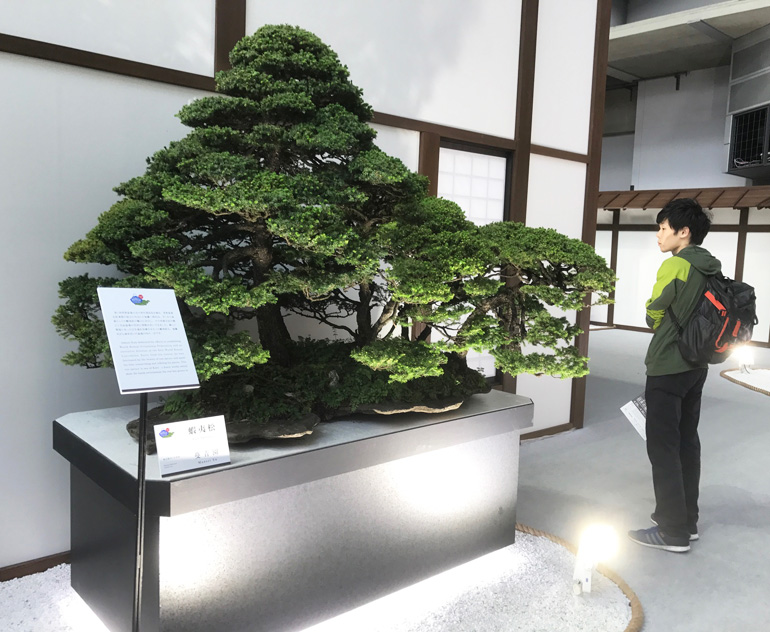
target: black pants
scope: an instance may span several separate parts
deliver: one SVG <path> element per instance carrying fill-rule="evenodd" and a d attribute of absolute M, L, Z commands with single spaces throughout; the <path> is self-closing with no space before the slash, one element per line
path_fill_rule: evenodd
<path fill-rule="evenodd" d="M 647 377 L 645 393 L 647 408 L 646 430 L 648 455 L 652 466 L 653 483 L 656 502 L 655 517 L 663 533 L 675 537 L 685 537 L 696 530 L 698 518 L 698 503 L 701 462 L 701 451 L 698 433 L 702 391 L 709 369 L 703 368 L 677 374 Z"/>

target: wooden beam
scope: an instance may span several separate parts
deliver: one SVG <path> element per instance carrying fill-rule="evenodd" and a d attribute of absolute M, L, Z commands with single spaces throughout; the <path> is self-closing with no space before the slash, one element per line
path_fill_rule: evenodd
<path fill-rule="evenodd" d="M 35 559 L 17 564 L 0 568 L 0 582 L 4 582 L 12 579 L 16 579 L 48 570 L 56 566 L 70 562 L 70 552 L 63 552 L 57 554 Z"/>
<path fill-rule="evenodd" d="M 578 153 L 574 152 L 531 144 L 531 154 L 535 154 L 565 160 L 582 163 L 588 163 L 589 159 L 588 155 Z"/>
<path fill-rule="evenodd" d="M 556 434 L 574 429 L 576 428 L 570 423 L 564 424 L 522 434 L 520 440 L 525 440 L 539 438 Z"/>
<path fill-rule="evenodd" d="M 0 33 L 0 52 L 10 53 L 120 75 L 213 92 L 216 88 L 213 77 L 206 76 L 162 67 L 44 42 Z"/>
<path fill-rule="evenodd" d="M 431 132 L 421 132 L 420 136 L 419 157 L 418 172 L 427 177 L 429 182 L 428 189 L 428 194 L 436 197 L 438 190 L 439 164 L 440 146 L 441 138 L 438 134 Z"/>
<path fill-rule="evenodd" d="M 372 123 L 381 125 L 422 132 L 429 132 L 437 135 L 443 139 L 461 141 L 482 146 L 498 148 L 504 150 L 514 150 L 516 146 L 515 140 L 447 126 L 413 119 L 406 117 L 374 111 Z"/>
<path fill-rule="evenodd" d="M 246 0 L 216 0 L 215 11 L 215 36 L 214 67 L 215 73 L 230 68 L 229 54 L 237 42 L 246 35 Z"/>
<path fill-rule="evenodd" d="M 619 245 L 620 210 L 614 210 L 613 215 L 611 241 L 610 268 L 617 274 L 618 261 Z M 608 304 L 608 312 L 607 325 L 614 325 L 614 319 L 615 303 Z M 615 290 L 613 289 L 609 296 L 613 301 L 615 298 Z"/>
<path fill-rule="evenodd" d="M 736 281 L 743 281 L 744 270 L 748 229 L 749 209 L 744 207 L 740 212 L 738 232 L 738 237 L 736 253 L 736 263 L 734 277 Z"/>
<path fill-rule="evenodd" d="M 514 155 L 513 174 L 511 185 L 511 215 L 506 219 L 523 223 L 526 222 L 531 145 L 533 110 L 539 0 L 522 0 L 518 70 L 518 77 L 515 130 L 516 150 Z"/>
<path fill-rule="evenodd" d="M 601 166 L 606 78 L 609 46 L 609 35 L 612 0 L 597 0 L 591 100 L 591 114 L 589 126 L 589 140 L 588 163 L 586 174 L 583 213 L 582 240 L 591 246 L 595 245 L 597 217 L 597 204 Z M 586 377 L 572 380 L 572 397 L 569 423 L 576 428 L 583 428 L 586 391 Z M 581 355 L 588 356 L 588 350 L 590 319 L 590 297 L 586 297 L 584 308 L 577 313 L 576 323 L 583 333 L 578 336 L 575 343 Z"/>

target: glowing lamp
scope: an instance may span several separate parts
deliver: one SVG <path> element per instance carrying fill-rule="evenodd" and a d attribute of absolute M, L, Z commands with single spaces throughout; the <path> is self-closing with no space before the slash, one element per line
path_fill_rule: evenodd
<path fill-rule="evenodd" d="M 737 360 L 741 373 L 750 373 L 751 366 L 754 364 L 754 349 L 748 345 L 743 345 L 735 349 L 733 356 Z"/>
<path fill-rule="evenodd" d="M 573 579 L 573 590 L 576 595 L 591 592 L 591 581 L 593 571 L 598 563 L 606 562 L 616 554 L 618 549 L 618 537 L 616 532 L 611 526 L 596 524 L 588 527 L 583 533 L 580 540 Z"/>

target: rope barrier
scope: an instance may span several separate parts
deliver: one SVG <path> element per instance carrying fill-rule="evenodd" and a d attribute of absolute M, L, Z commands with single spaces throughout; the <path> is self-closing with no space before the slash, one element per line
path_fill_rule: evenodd
<path fill-rule="evenodd" d="M 762 393 L 766 395 L 770 395 L 770 391 L 761 388 L 756 386 L 750 385 L 727 374 L 732 373 L 739 372 L 734 369 L 730 369 L 721 371 L 719 375 L 732 382 L 740 385 L 751 390 Z"/>
<path fill-rule="evenodd" d="M 642 605 L 637 596 L 626 582 L 614 572 L 600 563 L 597 567 L 598 571 L 619 587 L 629 601 L 631 608 L 631 618 L 624 632 L 640 632 L 644 623 L 644 617 Z M 515 527 L 517 531 L 538 537 L 543 537 L 550 540 L 563 547 L 575 555 L 577 555 L 577 548 L 570 543 L 549 533 L 535 529 L 526 525 L 517 523 Z"/>

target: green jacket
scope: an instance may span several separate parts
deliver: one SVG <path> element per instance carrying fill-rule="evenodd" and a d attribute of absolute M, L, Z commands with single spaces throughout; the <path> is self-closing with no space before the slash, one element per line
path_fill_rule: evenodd
<path fill-rule="evenodd" d="M 713 275 L 721 270 L 721 262 L 700 246 L 690 245 L 666 260 L 659 269 L 651 297 L 646 304 L 646 322 L 654 330 L 645 361 L 648 376 L 656 376 L 680 373 L 708 365 L 693 365 L 684 360 L 678 348 L 678 331 L 667 310 L 670 305 L 681 325 L 687 321 L 704 289 L 707 275 Z"/>

